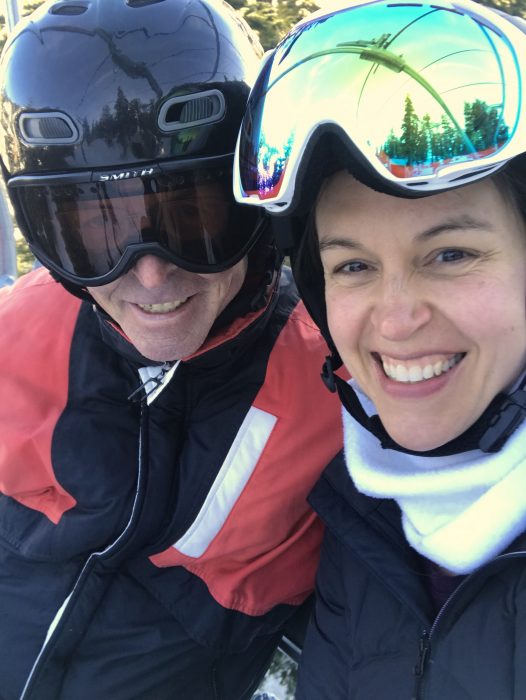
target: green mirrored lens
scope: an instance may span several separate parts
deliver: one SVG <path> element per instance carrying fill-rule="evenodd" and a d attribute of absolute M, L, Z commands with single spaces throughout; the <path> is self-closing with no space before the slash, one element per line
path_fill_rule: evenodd
<path fill-rule="evenodd" d="M 470 15 L 438 5 L 375 3 L 338 12 L 307 23 L 290 35 L 278 49 L 271 65 L 253 93 L 241 142 L 242 184 L 246 192 L 266 199 L 277 196 L 289 170 L 318 124 L 334 124 L 341 128 L 377 172 L 392 179 L 409 181 L 432 175 L 452 165 L 478 160 L 496 152 L 512 138 L 519 112 L 521 91 L 513 48 L 498 30 Z"/>

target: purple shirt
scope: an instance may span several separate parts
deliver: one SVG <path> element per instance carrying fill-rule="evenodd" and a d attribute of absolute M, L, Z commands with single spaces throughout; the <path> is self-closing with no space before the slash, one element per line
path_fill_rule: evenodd
<path fill-rule="evenodd" d="M 427 577 L 426 584 L 437 613 L 442 607 L 446 601 L 465 577 L 464 575 L 449 575 L 442 572 L 437 564 L 427 559 L 423 558 L 424 570 Z"/>

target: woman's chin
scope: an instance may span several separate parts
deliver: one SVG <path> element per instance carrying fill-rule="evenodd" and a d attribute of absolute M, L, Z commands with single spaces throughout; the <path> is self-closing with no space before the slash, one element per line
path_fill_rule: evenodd
<path fill-rule="evenodd" d="M 424 453 L 441 447 L 460 435 L 457 431 L 422 431 L 418 430 L 410 431 L 406 429 L 397 429 L 384 424 L 386 430 L 390 436 L 398 445 L 407 450 L 414 452 L 420 452 Z"/>

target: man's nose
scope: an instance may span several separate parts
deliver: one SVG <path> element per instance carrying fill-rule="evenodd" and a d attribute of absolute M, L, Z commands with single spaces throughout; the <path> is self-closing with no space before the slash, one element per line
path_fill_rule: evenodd
<path fill-rule="evenodd" d="M 173 264 L 155 255 L 148 254 L 140 257 L 132 268 L 132 272 L 136 277 L 143 287 L 152 289 L 163 285 L 176 268 Z"/>
<path fill-rule="evenodd" d="M 383 285 L 375 304 L 371 316 L 371 320 L 377 332 L 387 340 L 400 341 L 408 339 L 418 330 L 427 324 L 432 316 L 432 307 L 428 300 L 424 298 L 415 284 L 411 285 L 405 280 L 392 280 Z"/>

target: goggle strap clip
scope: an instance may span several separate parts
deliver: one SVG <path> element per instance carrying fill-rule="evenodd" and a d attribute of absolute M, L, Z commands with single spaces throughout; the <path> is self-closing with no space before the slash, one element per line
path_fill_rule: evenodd
<path fill-rule="evenodd" d="M 498 452 L 508 439 L 516 430 L 526 417 L 526 392 L 522 386 L 508 396 L 504 395 L 487 428 L 482 435 L 479 442 L 479 448 L 484 452 L 489 453 Z"/>
<path fill-rule="evenodd" d="M 165 376 L 173 366 L 173 362 L 167 362 L 162 365 L 158 374 L 154 377 L 150 377 L 136 388 L 127 398 L 129 400 L 135 403 L 142 402 L 148 399 L 148 397 L 152 394 L 163 384 Z"/>
<path fill-rule="evenodd" d="M 282 253 L 286 255 L 297 246 L 299 238 L 292 222 L 292 218 L 287 216 L 271 216 L 271 222 L 272 230 L 277 247 Z"/>

